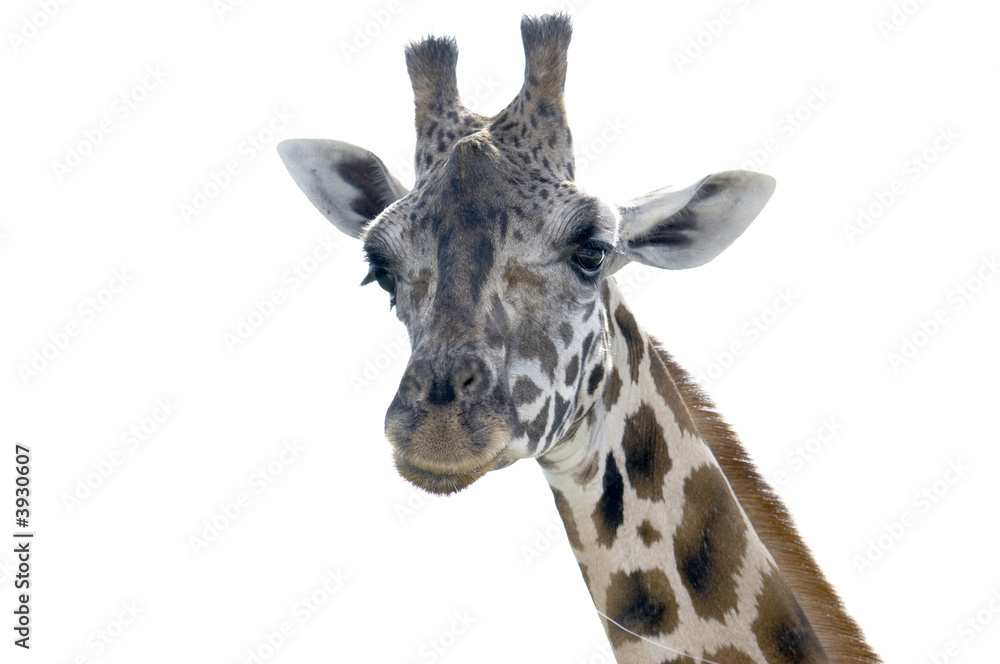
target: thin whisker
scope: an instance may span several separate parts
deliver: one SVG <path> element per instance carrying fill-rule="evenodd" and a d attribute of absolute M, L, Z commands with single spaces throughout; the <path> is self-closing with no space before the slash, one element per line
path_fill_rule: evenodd
<path fill-rule="evenodd" d="M 716 662 L 703 658 L 694 656 L 669 647 L 636 633 L 617 622 L 606 614 L 598 610 L 597 612 L 611 623 L 626 632 L 657 647 L 681 656 L 686 657 L 698 662 L 703 662 L 706 664 L 719 664 Z"/>

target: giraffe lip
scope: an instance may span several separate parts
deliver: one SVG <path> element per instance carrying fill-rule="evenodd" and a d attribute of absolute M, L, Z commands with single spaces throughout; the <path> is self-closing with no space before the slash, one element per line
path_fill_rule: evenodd
<path fill-rule="evenodd" d="M 460 473 L 454 473 L 440 472 L 426 469 L 407 460 L 397 448 L 394 452 L 394 459 L 397 470 L 402 477 L 413 484 L 431 493 L 445 495 L 457 492 L 465 488 L 498 466 L 499 452 L 482 465 L 468 472 Z"/>
<path fill-rule="evenodd" d="M 465 488 L 499 465 L 510 465 L 500 460 L 506 457 L 503 453 L 511 441 L 510 428 L 504 423 L 481 418 L 471 428 L 452 413 L 429 411 L 414 430 L 407 430 L 398 417 L 387 417 L 386 436 L 393 449 L 396 468 L 402 477 L 419 487 L 436 494 L 450 494 Z"/>

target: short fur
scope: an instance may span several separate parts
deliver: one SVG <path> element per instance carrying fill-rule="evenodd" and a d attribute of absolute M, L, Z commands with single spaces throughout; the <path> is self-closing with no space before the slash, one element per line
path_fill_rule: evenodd
<path fill-rule="evenodd" d="M 809 619 L 824 649 L 833 661 L 849 664 L 874 664 L 882 661 L 868 646 L 858 625 L 845 611 L 842 602 L 826 578 L 798 533 L 790 514 L 768 483 L 759 473 L 732 429 L 719 414 L 710 398 L 659 344 L 655 342 L 654 347 L 667 367 L 701 435 L 718 461 L 726 477 L 755 530 L 777 563 L 781 572 Z"/>
<path fill-rule="evenodd" d="M 797 534 L 786 509 L 751 464 L 735 436 L 691 379 L 642 331 L 615 287 L 612 274 L 628 260 L 669 269 L 693 268 L 713 259 L 743 232 L 774 192 L 774 179 L 751 171 L 713 173 L 688 187 L 658 189 L 615 209 L 573 185 L 574 157 L 562 98 L 571 28 L 566 14 L 522 20 L 526 80 L 508 107 L 489 119 L 465 108 L 458 97 L 455 72 L 458 51 L 453 39 L 431 37 L 406 49 L 416 108 L 416 183 L 408 193 L 369 151 L 339 141 L 285 140 L 278 149 L 300 187 L 326 217 L 347 234 L 363 239 L 371 281 L 385 289 L 410 335 L 413 354 L 387 413 L 386 430 L 401 475 L 430 492 L 457 492 L 488 472 L 527 458 L 537 458 L 546 475 L 595 605 L 602 613 L 619 662 L 661 661 L 663 649 L 701 654 L 721 664 L 748 662 L 871 664 L 878 662 Z"/>

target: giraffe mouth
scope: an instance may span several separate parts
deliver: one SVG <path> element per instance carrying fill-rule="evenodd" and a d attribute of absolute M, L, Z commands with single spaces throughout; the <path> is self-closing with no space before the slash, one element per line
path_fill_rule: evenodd
<path fill-rule="evenodd" d="M 394 452 L 394 459 L 397 470 L 402 477 L 413 484 L 431 493 L 442 495 L 455 493 L 467 487 L 490 471 L 510 464 L 501 461 L 501 455 L 502 449 L 488 461 L 470 471 L 459 473 L 439 472 L 419 466 L 407 460 L 397 448 Z"/>
<path fill-rule="evenodd" d="M 488 414 L 477 417 L 457 416 L 452 412 L 424 409 L 415 418 L 390 414 L 387 418 L 386 435 L 393 449 L 396 468 L 403 478 L 426 491 L 437 494 L 450 494 L 465 488 L 493 469 L 509 465 L 503 454 L 511 440 L 511 431 L 507 425 Z"/>

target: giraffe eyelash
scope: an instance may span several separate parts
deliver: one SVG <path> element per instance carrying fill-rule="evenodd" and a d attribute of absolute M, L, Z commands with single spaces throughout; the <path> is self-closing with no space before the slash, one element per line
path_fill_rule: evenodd
<path fill-rule="evenodd" d="M 362 281 L 360 285 L 363 286 L 376 281 L 382 289 L 389 293 L 390 297 L 390 310 L 396 305 L 396 279 L 390 272 L 380 267 L 372 266 L 365 278 Z"/>

